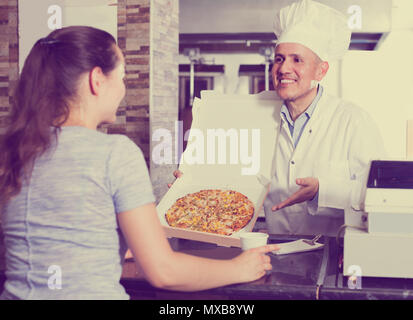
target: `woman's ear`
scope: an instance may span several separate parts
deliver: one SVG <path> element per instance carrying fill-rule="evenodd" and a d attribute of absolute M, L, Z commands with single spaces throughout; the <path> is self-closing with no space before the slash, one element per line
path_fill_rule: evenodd
<path fill-rule="evenodd" d="M 90 71 L 89 76 L 89 82 L 90 88 L 92 95 L 99 95 L 101 91 L 102 85 L 105 79 L 105 77 L 101 68 L 99 67 L 95 67 Z"/>
<path fill-rule="evenodd" d="M 329 65 L 327 61 L 322 61 L 318 66 L 316 74 L 316 79 L 317 81 L 321 81 L 325 76 L 329 68 Z"/>

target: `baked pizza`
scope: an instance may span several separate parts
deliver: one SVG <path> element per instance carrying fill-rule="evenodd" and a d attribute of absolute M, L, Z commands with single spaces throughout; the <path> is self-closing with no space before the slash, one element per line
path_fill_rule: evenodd
<path fill-rule="evenodd" d="M 176 200 L 173 206 L 167 211 L 165 216 L 168 224 L 173 227 L 219 234 L 224 235 L 230 235 L 246 226 L 252 218 L 254 214 L 254 207 L 252 202 L 243 194 L 232 190 L 215 190 L 202 190 L 198 192 L 189 194 Z"/>

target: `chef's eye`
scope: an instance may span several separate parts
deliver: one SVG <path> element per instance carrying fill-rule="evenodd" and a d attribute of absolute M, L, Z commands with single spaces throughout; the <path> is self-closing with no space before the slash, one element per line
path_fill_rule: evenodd
<path fill-rule="evenodd" d="M 295 63 L 298 63 L 302 62 L 302 59 L 298 57 L 295 57 L 294 60 Z"/>
<path fill-rule="evenodd" d="M 283 62 L 284 59 L 282 57 L 278 56 L 277 55 L 274 59 L 274 63 L 279 63 Z"/>

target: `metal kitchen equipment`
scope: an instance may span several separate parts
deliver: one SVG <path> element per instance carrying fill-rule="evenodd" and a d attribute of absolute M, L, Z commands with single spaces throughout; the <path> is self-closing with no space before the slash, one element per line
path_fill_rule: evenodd
<path fill-rule="evenodd" d="M 199 48 L 189 48 L 184 51 L 184 55 L 189 57 L 190 63 L 190 106 L 192 106 L 194 97 L 194 77 L 195 79 L 194 65 L 201 59 L 200 52 Z"/>
<path fill-rule="evenodd" d="M 370 277 L 413 278 L 413 161 L 402 160 L 398 161 L 389 160 L 371 161 L 367 178 L 361 191 L 362 201 L 359 208 L 353 206 L 345 210 L 345 220 L 346 228 L 344 238 L 344 275 L 349 276 L 354 275 L 354 270 L 358 272 L 357 276 Z"/>
<path fill-rule="evenodd" d="M 274 51 L 273 47 L 261 47 L 259 51 L 260 55 L 264 56 L 265 60 L 264 64 L 265 66 L 265 90 L 267 91 L 269 90 L 270 72 L 269 67 L 270 69 L 270 64 L 273 63 L 273 57 Z"/>

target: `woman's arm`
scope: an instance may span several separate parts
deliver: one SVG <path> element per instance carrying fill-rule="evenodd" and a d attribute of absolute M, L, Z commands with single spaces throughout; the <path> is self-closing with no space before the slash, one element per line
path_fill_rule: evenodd
<path fill-rule="evenodd" d="M 173 251 L 167 240 L 157 214 L 155 205 L 151 203 L 129 211 L 118 214 L 120 227 L 139 267 L 143 272 L 147 280 L 154 286 L 166 289 L 185 291 L 203 290 L 219 286 L 256 280 L 264 275 L 266 270 L 271 270 L 270 258 L 264 254 L 278 249 L 277 245 L 269 245 L 259 248 L 252 249 L 244 252 L 235 258 L 226 260 L 216 260 L 197 257 Z"/>

